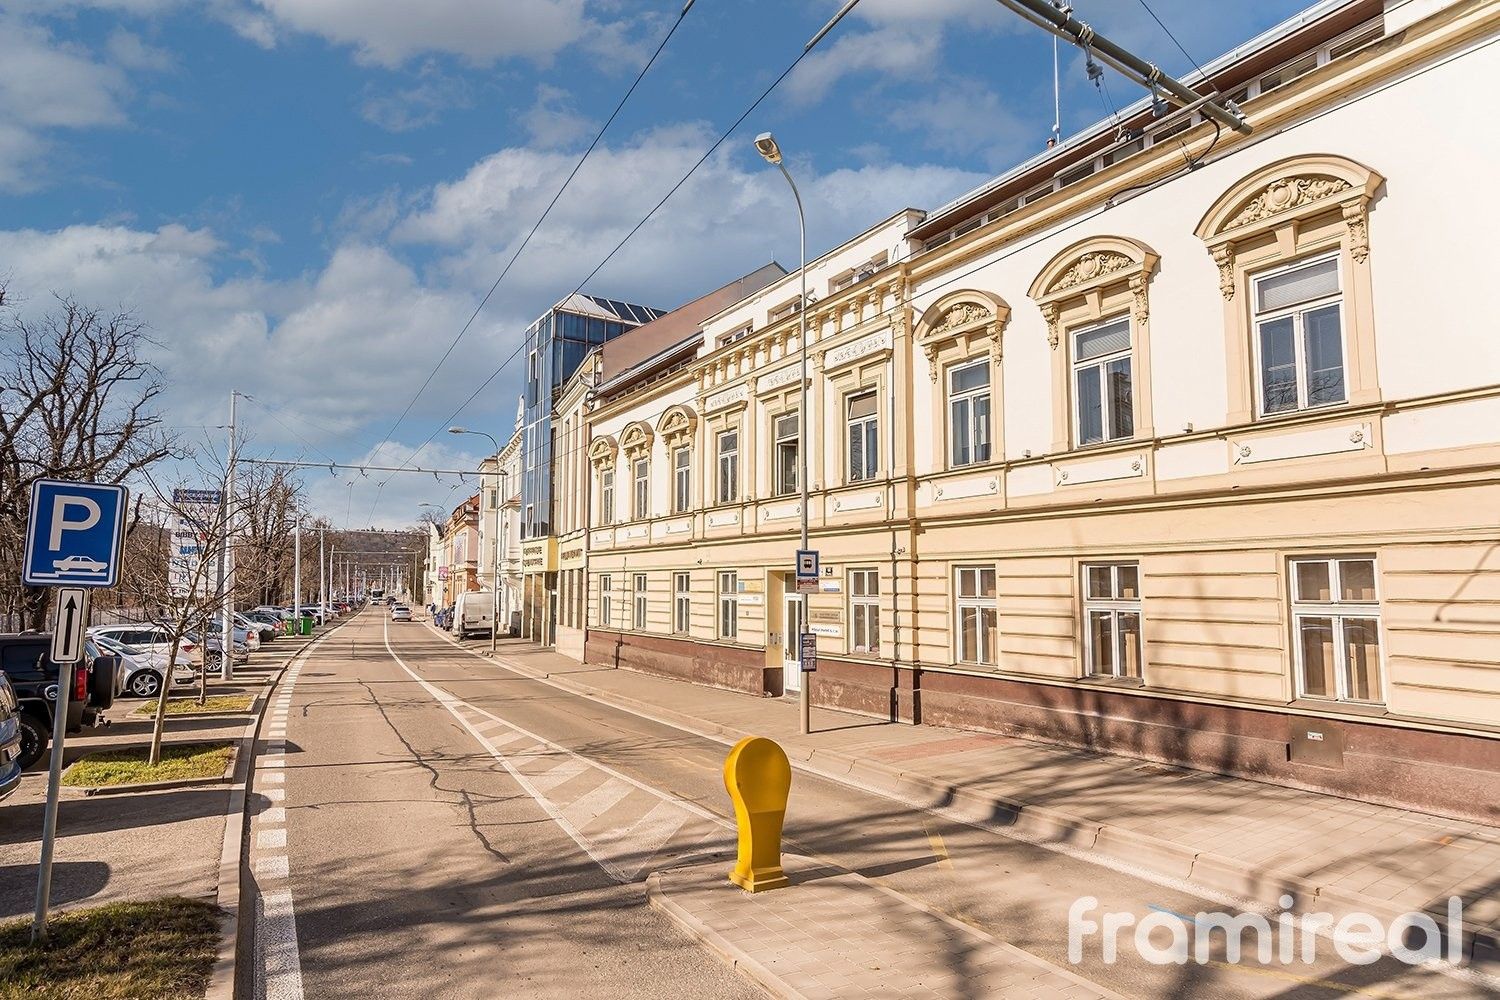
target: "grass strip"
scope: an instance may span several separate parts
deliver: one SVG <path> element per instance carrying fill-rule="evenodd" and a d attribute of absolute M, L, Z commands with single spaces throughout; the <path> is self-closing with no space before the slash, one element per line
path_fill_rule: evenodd
<path fill-rule="evenodd" d="M 219 777 L 223 774 L 231 756 L 233 744 L 228 743 L 163 744 L 159 763 L 154 766 L 147 764 L 149 747 L 141 747 L 99 751 L 83 756 L 65 771 L 62 781 L 64 785 L 86 787 L 110 786 L 191 778 Z"/>
<path fill-rule="evenodd" d="M 218 914 L 213 904 L 177 896 L 147 901 L 118 903 L 54 914 L 49 921 L 50 943 L 39 947 L 30 945 L 30 919 L 0 923 L 0 1000 L 173 1000 L 204 997 L 216 956 L 218 940 Z"/>
<path fill-rule="evenodd" d="M 169 716 L 181 716 L 203 714 L 218 714 L 247 712 L 254 700 L 254 695 L 225 695 L 209 696 L 201 706 L 195 697 L 169 698 L 165 713 Z M 156 701 L 152 699 L 135 710 L 132 714 L 139 716 L 154 716 L 156 709 Z"/>

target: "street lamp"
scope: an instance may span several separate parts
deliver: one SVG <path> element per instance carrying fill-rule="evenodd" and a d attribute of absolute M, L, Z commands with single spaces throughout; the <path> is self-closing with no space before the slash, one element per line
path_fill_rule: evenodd
<path fill-rule="evenodd" d="M 496 438 L 486 432 L 471 430 L 461 426 L 453 426 L 448 429 L 448 433 L 456 435 L 470 434 L 486 437 L 491 441 L 494 451 L 497 475 L 497 489 L 493 506 L 494 512 L 494 533 L 495 541 L 493 565 L 491 652 L 497 651 L 500 609 L 501 569 L 501 547 L 502 543 L 500 511 L 504 492 L 504 472 L 501 467 L 500 446 Z"/>
<path fill-rule="evenodd" d="M 800 296 L 798 302 L 800 358 L 799 451 L 799 481 L 801 496 L 801 549 L 809 549 L 808 427 L 810 420 L 808 405 L 808 344 L 806 314 L 807 298 L 806 275 L 806 240 L 805 215 L 799 191 L 784 164 L 782 153 L 772 133 L 766 131 L 754 139 L 756 150 L 769 163 L 778 167 L 792 190 L 798 214 L 800 243 Z M 800 594 L 800 618 L 796 638 L 799 690 L 800 731 L 804 736 L 810 732 L 809 674 L 804 671 L 802 633 L 809 619 L 809 600 L 807 592 Z"/>

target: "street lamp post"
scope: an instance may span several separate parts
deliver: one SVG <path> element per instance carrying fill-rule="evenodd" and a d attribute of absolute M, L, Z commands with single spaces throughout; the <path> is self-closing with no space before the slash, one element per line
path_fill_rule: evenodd
<path fill-rule="evenodd" d="M 500 531 L 501 523 L 500 513 L 504 490 L 504 472 L 500 468 L 500 447 L 496 438 L 485 432 L 472 430 L 459 426 L 449 427 L 448 432 L 456 435 L 469 434 L 487 437 L 493 445 L 496 465 L 498 490 L 493 504 L 495 545 L 493 563 L 491 651 L 497 651 L 500 608 L 501 566 L 500 549 L 502 543 Z"/>
<path fill-rule="evenodd" d="M 801 496 L 800 539 L 802 549 L 809 549 L 808 427 L 810 420 L 808 405 L 808 362 L 806 242 L 805 214 L 799 191 L 783 162 L 782 153 L 773 135 L 766 131 L 755 138 L 756 149 L 767 162 L 777 166 L 791 188 L 798 213 L 800 245 L 800 296 L 798 302 L 800 361 L 799 448 L 799 483 Z M 804 591 L 800 596 L 800 620 L 795 640 L 798 666 L 800 731 L 805 735 L 810 732 L 810 712 L 809 675 L 804 671 L 802 634 L 809 620 L 809 596 Z"/>

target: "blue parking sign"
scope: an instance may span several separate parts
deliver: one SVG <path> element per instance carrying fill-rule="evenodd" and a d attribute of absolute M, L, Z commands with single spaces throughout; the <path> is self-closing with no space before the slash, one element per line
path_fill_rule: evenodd
<path fill-rule="evenodd" d="M 47 480 L 38 480 L 33 484 L 23 566 L 23 583 L 30 586 L 62 586 L 107 587 L 117 584 L 123 539 L 128 492 L 124 486 Z"/>

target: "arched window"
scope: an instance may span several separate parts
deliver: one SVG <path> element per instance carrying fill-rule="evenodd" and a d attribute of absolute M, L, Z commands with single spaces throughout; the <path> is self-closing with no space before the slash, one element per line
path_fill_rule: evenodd
<path fill-rule="evenodd" d="M 1052 352 L 1053 453 L 1153 435 L 1149 325 L 1149 285 L 1159 257 L 1142 242 L 1117 236 L 1096 236 L 1075 244 L 1056 255 L 1035 279 L 1029 291 L 1046 321 Z"/>
<path fill-rule="evenodd" d="M 1003 458 L 999 423 L 1002 410 L 1001 362 L 1003 357 L 1003 331 L 1011 313 L 1008 305 L 996 296 L 981 291 L 965 290 L 945 295 L 924 311 L 913 338 L 926 357 L 930 377 L 939 390 L 933 394 L 932 428 L 943 436 L 940 448 L 945 457 L 943 467 L 951 469 L 988 463 Z"/>
<path fill-rule="evenodd" d="M 1383 177 L 1350 159 L 1318 153 L 1276 161 L 1245 177 L 1216 200 L 1195 230 L 1216 262 L 1224 305 L 1229 411 L 1230 424 L 1352 403 L 1378 401 L 1369 260 L 1368 207 Z"/>

